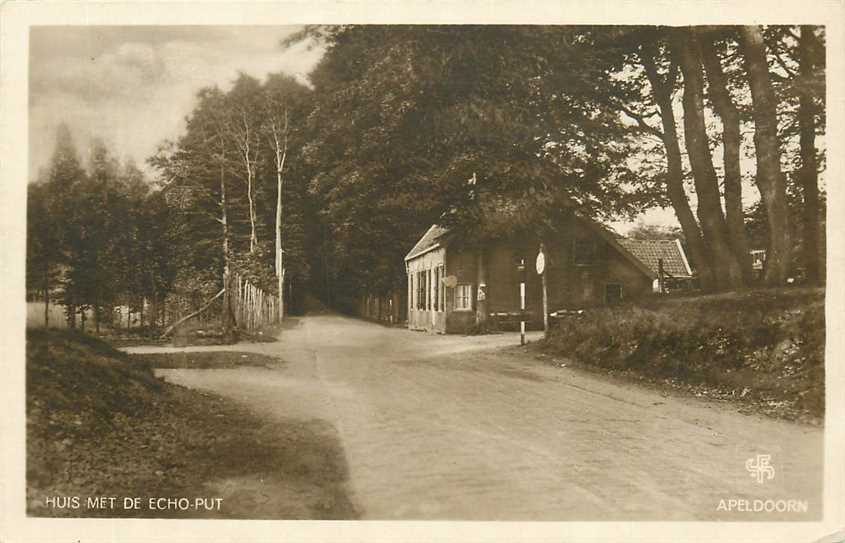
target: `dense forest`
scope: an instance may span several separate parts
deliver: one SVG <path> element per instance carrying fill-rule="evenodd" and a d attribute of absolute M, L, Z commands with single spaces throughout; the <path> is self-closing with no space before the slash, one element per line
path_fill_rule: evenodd
<path fill-rule="evenodd" d="M 341 309 L 350 309 L 364 293 L 384 294 L 405 287 L 404 255 L 431 223 L 439 222 L 475 241 L 523 229 L 554 233 L 556 212 L 567 207 L 600 221 L 634 217 L 652 206 L 670 207 L 703 289 L 709 291 L 740 289 L 751 284 L 750 248 L 767 249 L 763 285 L 779 287 L 795 276 L 810 284 L 824 282 L 825 197 L 820 175 L 825 169 L 825 28 L 808 26 L 689 27 L 365 26 L 310 26 L 280 44 L 321 43 L 327 51 L 305 85 L 281 73 L 261 81 L 242 73 L 229 87 L 200 88 L 181 137 L 163 142 L 148 162 L 156 177 L 148 180 L 134 163 L 120 164 L 103 144 L 94 142 L 84 164 L 66 126 L 59 129 L 51 166 L 28 187 L 27 291 L 64 304 L 72 327 L 79 309 L 93 309 L 95 326 L 112 320 L 112 309 L 120 304 L 144 313 L 140 321 L 154 328 L 202 306 L 221 291 L 224 329 L 239 327 L 230 297 L 234 273 L 278 297 L 280 312 L 299 311 L 308 291 Z M 648 228 L 639 228 L 634 235 L 649 236 Z"/>

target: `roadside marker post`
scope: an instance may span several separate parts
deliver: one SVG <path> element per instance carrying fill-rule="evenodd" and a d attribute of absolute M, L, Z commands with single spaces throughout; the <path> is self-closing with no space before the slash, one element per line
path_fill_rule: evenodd
<path fill-rule="evenodd" d="M 541 243 L 537 257 L 536 256 L 535 266 L 537 273 L 541 276 L 542 288 L 543 320 L 544 332 L 548 333 L 549 324 L 548 317 L 548 302 L 547 287 L 546 266 L 547 266 L 543 243 Z"/>
<path fill-rule="evenodd" d="M 525 262 L 524 258 L 520 258 L 518 269 L 520 273 L 520 307 L 521 311 L 520 316 L 520 344 L 524 346 L 525 344 L 525 277 Z"/>

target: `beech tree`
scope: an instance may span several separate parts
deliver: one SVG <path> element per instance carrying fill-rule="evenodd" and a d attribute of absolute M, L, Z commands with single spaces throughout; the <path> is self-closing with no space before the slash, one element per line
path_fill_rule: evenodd
<path fill-rule="evenodd" d="M 790 256 L 790 238 L 786 197 L 786 179 L 781 169 L 776 102 L 770 79 L 762 28 L 758 26 L 745 26 L 740 29 L 744 57 L 753 104 L 752 113 L 755 127 L 754 140 L 756 151 L 757 172 L 756 180 L 766 212 L 769 233 L 764 280 L 767 285 L 774 286 L 785 284 L 789 272 Z"/>
<path fill-rule="evenodd" d="M 697 212 L 705 242 L 712 264 L 716 286 L 720 289 L 736 288 L 742 285 L 742 275 L 736 255 L 731 249 L 728 230 L 722 211 L 717 175 L 713 165 L 707 133 L 704 109 L 704 85 L 700 51 L 695 33 L 688 29 L 674 29 L 671 38 L 673 54 L 678 60 L 684 79 L 683 88 L 684 138 L 695 184 L 696 194 L 698 199 Z"/>
<path fill-rule="evenodd" d="M 594 41 L 601 45 L 595 49 L 627 59 L 622 66 L 607 65 L 618 77 L 611 80 L 610 91 L 617 96 L 607 103 L 631 120 L 644 136 L 641 164 L 649 152 L 648 137 L 661 138 L 666 161 L 666 195 L 683 227 L 693 261 L 697 261 L 698 273 L 704 288 L 732 288 L 717 269 L 718 260 L 709 256 L 713 245 L 711 232 L 703 225 L 702 206 L 713 211 L 705 216 L 718 217 L 718 193 L 714 195 L 713 182 L 706 184 L 703 203 L 698 185 L 694 191 L 684 186 L 684 179 L 691 177 L 699 182 L 704 178 L 713 179 L 712 156 L 708 162 L 707 152 L 712 141 L 722 141 L 723 175 L 716 174 L 717 182 L 722 181 L 729 246 L 742 270 L 743 283 L 748 280 L 747 238 L 750 226 L 746 218 L 752 209 L 742 209 L 742 132 L 755 133 L 751 89 L 738 27 L 700 27 L 694 29 L 667 29 L 658 27 L 595 30 L 590 32 L 605 38 Z M 805 126 L 816 125 L 815 133 L 823 133 L 823 70 L 816 69 L 811 77 L 799 77 L 798 35 L 796 27 L 767 27 L 763 34 L 766 49 L 764 72 L 771 78 L 776 108 L 775 117 L 782 168 L 795 164 L 787 179 L 797 181 L 799 167 L 823 156 L 823 150 L 814 147 L 805 131 L 805 161 L 798 154 L 800 95 L 809 100 L 817 112 L 812 118 L 805 118 Z M 810 181 L 806 190 L 808 207 L 802 221 L 810 236 L 802 236 L 791 226 L 786 227 L 794 244 L 801 247 L 804 255 L 800 262 L 791 261 L 787 252 L 787 268 L 806 267 L 811 278 L 811 258 L 802 242 L 803 237 L 812 237 L 812 229 L 823 223 L 824 208 L 813 204 L 818 190 L 818 179 Z M 686 114 L 683 132 L 675 130 L 678 107 L 673 94 L 682 89 L 687 101 L 680 105 L 698 110 L 698 100 L 691 99 L 703 92 L 703 116 Z M 682 84 L 677 77 L 684 55 L 693 77 L 685 77 Z M 695 196 L 701 228 L 691 211 L 687 193 Z M 620 93 L 627 86 L 640 87 L 649 91 L 638 96 L 636 92 Z M 815 59 L 823 58 L 823 46 L 816 47 Z M 817 164 L 805 171 L 818 173 L 824 167 Z M 707 80 L 701 79 L 698 64 L 703 64 Z M 784 213 L 774 214 L 771 218 L 783 222 Z M 823 36 L 822 29 L 813 28 L 815 37 Z M 707 122 L 718 116 L 722 126 Z M 695 93 L 688 92 L 687 83 L 692 82 Z M 697 40 L 691 40 L 685 33 L 693 32 Z M 822 244 L 810 241 L 808 245 L 817 248 Z M 688 155 L 681 152 L 681 145 L 687 147 Z"/>
<path fill-rule="evenodd" d="M 798 42 L 799 79 L 798 83 L 799 105 L 800 170 L 799 174 L 803 198 L 803 257 L 809 282 L 819 282 L 824 280 L 822 235 L 821 228 L 823 211 L 819 193 L 818 178 L 819 167 L 815 142 L 817 129 L 821 123 L 816 119 L 824 116 L 825 88 L 825 49 L 822 41 L 817 34 L 819 28 L 807 25 L 800 27 L 800 35 Z"/>
<path fill-rule="evenodd" d="M 803 272 L 804 279 L 812 283 L 824 280 L 824 228 L 826 211 L 824 203 L 825 194 L 820 182 L 820 173 L 825 169 L 825 145 L 817 136 L 825 134 L 825 60 L 824 27 L 806 26 L 765 26 L 762 31 L 770 81 L 776 104 L 778 146 L 781 170 L 786 179 L 786 205 L 788 212 L 787 226 L 790 242 L 787 257 L 790 275 Z M 765 206 L 754 206 L 746 216 L 751 222 L 758 247 L 767 247 L 769 227 L 764 211 Z M 748 98 L 744 107 L 748 114 L 744 122 L 753 123 L 747 73 L 742 55 L 738 54 L 733 57 L 740 61 L 734 70 L 734 86 L 745 87 Z M 806 48 L 802 47 L 802 39 L 806 35 L 809 39 Z"/>
<path fill-rule="evenodd" d="M 707 79 L 708 94 L 722 123 L 723 171 L 723 191 L 726 223 L 734 256 L 740 266 L 744 282 L 749 283 L 751 279 L 751 262 L 747 238 L 742 199 L 741 145 L 742 141 L 740 113 L 730 93 L 730 87 L 724 71 L 713 29 L 704 29 L 698 28 L 696 32 Z"/>
<path fill-rule="evenodd" d="M 709 253 L 706 246 L 702 232 L 690 205 L 684 183 L 685 173 L 673 103 L 673 96 L 679 72 L 679 64 L 660 41 L 660 34 L 650 33 L 636 39 L 637 49 L 631 56 L 641 64 L 648 86 L 644 92 L 648 97 L 643 105 L 630 104 L 622 110 L 635 120 L 642 131 L 656 135 L 663 144 L 666 164 L 664 177 L 666 194 L 682 229 L 701 284 L 705 290 L 714 288 L 716 279 Z M 655 114 L 659 117 L 660 129 L 656 128 L 645 120 Z M 663 76 L 659 68 L 660 63 L 668 65 Z M 653 114 L 647 111 L 651 103 L 657 108 Z"/>
<path fill-rule="evenodd" d="M 601 218 L 634 208 L 636 195 L 622 181 L 634 181 L 626 164 L 627 131 L 614 113 L 585 98 L 589 94 L 581 87 L 576 101 L 570 91 L 582 82 L 566 81 L 559 66 L 574 66 L 574 57 L 564 62 L 552 45 L 565 40 L 568 29 L 552 29 L 538 38 L 537 29 L 526 27 L 438 27 L 370 26 L 341 28 L 330 35 L 328 52 L 311 77 L 317 102 L 308 127 L 313 137 L 305 156 L 320 167 L 312 181 L 312 195 L 320 204 L 334 290 L 352 304 L 360 291 L 383 294 L 405 282 L 402 256 L 434 221 L 452 227 L 470 241 L 523 229 L 543 229 L 549 212 L 577 204 L 583 212 Z M 508 201 L 508 221 L 491 221 L 479 202 Z M 471 191 L 466 181 L 474 177 L 478 182 Z M 473 200 L 472 194 L 486 194 L 486 198 Z"/>

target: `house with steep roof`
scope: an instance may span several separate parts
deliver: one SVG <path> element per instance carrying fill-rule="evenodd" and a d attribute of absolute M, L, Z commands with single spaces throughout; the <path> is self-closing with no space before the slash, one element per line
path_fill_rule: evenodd
<path fill-rule="evenodd" d="M 541 327 L 543 322 L 542 279 L 535 269 L 535 261 L 543 241 L 549 311 L 585 308 L 631 301 L 651 294 L 661 270 L 676 277 L 692 276 L 681 246 L 673 241 L 642 244 L 618 238 L 595 221 L 571 213 L 555 235 L 542 240 L 534 235 L 514 235 L 475 245 L 464 243 L 443 226 L 432 225 L 407 254 L 405 261 L 407 277 L 408 323 L 410 329 L 447 333 L 466 333 L 478 328 L 484 322 L 514 323 L 525 317 L 531 327 Z M 525 281 L 526 312 L 520 312 L 520 284 Z"/>

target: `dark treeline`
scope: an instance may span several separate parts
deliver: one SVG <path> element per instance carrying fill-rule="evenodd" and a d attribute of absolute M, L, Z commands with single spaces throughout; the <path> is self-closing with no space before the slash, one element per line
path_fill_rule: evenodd
<path fill-rule="evenodd" d="M 823 282 L 825 205 L 818 174 L 825 168 L 825 28 L 798 26 L 698 27 L 352 26 L 309 26 L 282 46 L 308 40 L 327 48 L 307 87 L 280 73 L 259 81 L 242 74 L 230 89 L 202 88 L 180 139 L 164 142 L 150 163 L 158 173 L 155 190 L 149 190 L 134 167 L 119 168 L 104 150 L 84 171 L 61 132 L 49 175 L 30 187 L 30 290 L 60 293 L 65 305 L 101 308 L 142 299 L 159 300 L 173 292 L 202 303 L 228 284 L 237 272 L 298 310 L 308 289 L 339 307 L 351 308 L 362 293 L 383 294 L 406 287 L 403 256 L 432 222 L 444 224 L 470 243 L 523 229 L 553 234 L 555 213 L 567 207 L 602 221 L 632 216 L 654 205 L 672 208 L 704 290 L 737 289 L 751 284 L 750 248 L 767 250 L 763 284 L 777 287 L 800 272 L 810 284 Z M 224 323 L 235 327 L 227 299 L 224 295 Z M 747 205 L 749 186 L 760 195 L 758 204 Z"/>
<path fill-rule="evenodd" d="M 152 191 L 142 172 L 130 161 L 122 166 L 102 142 L 96 140 L 91 146 L 88 163 L 83 167 L 68 128 L 62 124 L 58 130 L 55 150 L 49 167 L 28 190 L 27 284 L 29 292 L 39 292 L 45 303 L 45 320 L 48 316 L 46 304 L 52 303 L 65 304 L 69 326 L 85 328 L 85 316 L 91 309 L 94 319 L 93 325 L 98 331 L 102 322 L 112 323 L 111 309 L 118 304 L 140 313 L 141 322 L 154 323 L 159 316 L 157 305 L 172 288 L 176 270 L 170 229 L 170 209 L 164 204 L 161 193 Z M 151 303 L 153 310 L 144 317 L 144 298 Z"/>

